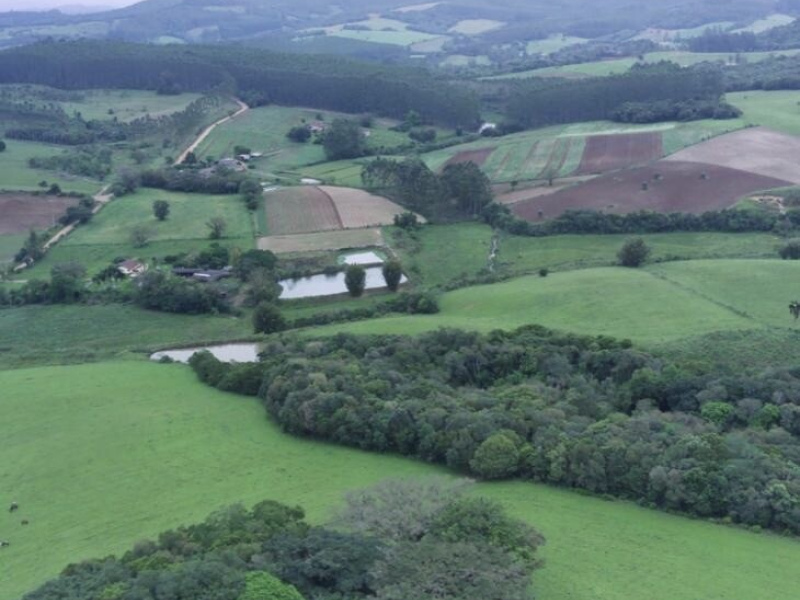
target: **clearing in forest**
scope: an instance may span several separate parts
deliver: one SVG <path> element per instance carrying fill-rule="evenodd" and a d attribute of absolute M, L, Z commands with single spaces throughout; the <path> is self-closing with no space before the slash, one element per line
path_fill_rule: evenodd
<path fill-rule="evenodd" d="M 581 162 L 577 174 L 585 175 L 602 173 L 632 166 L 645 164 L 659 159 L 662 155 L 662 139 L 660 131 L 644 133 L 613 135 L 597 135 L 588 137 Z"/>
<path fill-rule="evenodd" d="M 705 163 L 740 170 L 767 177 L 776 178 L 796 184 L 800 184 L 800 165 L 797 160 L 800 155 L 800 137 L 792 136 L 759 127 L 742 130 L 724 135 L 680 151 L 665 160 L 670 161 Z"/>
<path fill-rule="evenodd" d="M 718 210 L 730 207 L 743 197 L 753 192 L 789 185 L 788 181 L 724 167 L 690 162 L 661 161 L 651 165 L 607 174 L 580 185 L 564 189 L 551 194 L 516 203 L 511 210 L 518 216 L 531 222 L 552 218 L 568 210 L 586 209 L 621 214 L 642 210 L 647 210 L 666 213 L 679 212 L 700 213 L 711 210 Z"/>

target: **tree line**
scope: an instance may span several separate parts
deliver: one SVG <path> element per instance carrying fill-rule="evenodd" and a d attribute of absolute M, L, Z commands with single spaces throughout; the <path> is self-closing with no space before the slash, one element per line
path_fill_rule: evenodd
<path fill-rule="evenodd" d="M 455 86 L 421 69 L 370 64 L 333 56 L 276 53 L 242 46 L 167 45 L 163 46 L 91 41 L 47 42 L 11 49 L 0 54 L 0 83 L 34 83 L 67 89 L 114 88 L 227 93 L 240 95 L 246 102 L 256 105 L 271 103 L 314 107 L 353 113 L 372 113 L 401 119 L 412 108 L 431 121 L 452 125 L 471 126 L 478 122 L 478 102 L 467 88 Z"/>
<path fill-rule="evenodd" d="M 313 526 L 306 521 L 303 509 L 266 500 L 249 509 L 237 504 L 215 511 L 202 522 L 161 533 L 156 540 L 142 541 L 123 554 L 69 565 L 57 577 L 24 596 L 22 600 L 234 600 L 398 600 L 432 598 L 443 600 L 532 600 L 531 575 L 541 564 L 536 552 L 545 540 L 532 526 L 508 516 L 500 504 L 468 493 L 471 483 L 434 478 L 420 480 L 386 481 L 371 488 L 350 493 L 330 524 Z"/>
<path fill-rule="evenodd" d="M 727 376 L 717 373 L 695 374 L 631 347 L 630 342 L 557 333 L 533 325 L 511 333 L 498 331 L 485 335 L 445 329 L 415 337 L 339 335 L 314 341 L 283 338 L 267 345 L 258 364 L 228 366 L 207 353 L 196 355 L 191 364 L 202 381 L 222 389 L 258 395 L 269 414 L 287 432 L 379 452 L 393 452 L 440 464 L 486 479 L 522 478 L 635 500 L 643 505 L 800 535 L 800 473 L 795 460 L 800 450 L 800 380 L 794 371 L 770 371 L 762 374 Z"/>

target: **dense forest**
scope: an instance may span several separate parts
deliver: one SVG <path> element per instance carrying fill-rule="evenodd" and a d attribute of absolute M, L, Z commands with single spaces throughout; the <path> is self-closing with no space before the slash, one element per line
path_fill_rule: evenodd
<path fill-rule="evenodd" d="M 645 505 L 795 534 L 800 532 L 800 374 L 795 369 L 748 375 L 694 374 L 615 340 L 555 333 L 534 325 L 509 333 L 497 331 L 487 335 L 444 329 L 416 337 L 339 335 L 325 340 L 278 339 L 267 345 L 260 363 L 234 366 L 220 362 L 209 353 L 196 354 L 190 362 L 201 380 L 222 389 L 258 395 L 271 416 L 288 432 L 375 451 L 413 456 L 487 479 L 518 477 L 636 500 Z"/>
<path fill-rule="evenodd" d="M 303 509 L 265 500 L 248 509 L 238 504 L 217 511 L 201 523 L 161 533 L 156 541 L 141 541 L 120 557 L 109 557 L 68 565 L 58 577 L 25 596 L 24 600 L 237 600 L 367 600 L 433 599 L 446 600 L 531 600 L 531 574 L 541 565 L 535 554 L 545 540 L 530 526 L 507 516 L 500 504 L 467 494 L 469 481 L 422 480 L 388 481 L 366 490 L 350 493 L 332 526 L 312 526 L 306 522 Z"/>
<path fill-rule="evenodd" d="M 308 106 L 353 113 L 369 112 L 402 119 L 412 108 L 425 119 L 450 125 L 474 126 L 478 121 L 478 103 L 474 95 L 464 88 L 451 85 L 423 70 L 370 64 L 332 56 L 275 53 L 255 48 L 196 46 L 161 46 L 81 41 L 42 43 L 0 52 L 0 83 L 36 83 L 64 89 L 118 88 L 159 90 L 168 93 L 187 91 L 237 94 L 251 105 L 274 103 L 298 106 Z"/>

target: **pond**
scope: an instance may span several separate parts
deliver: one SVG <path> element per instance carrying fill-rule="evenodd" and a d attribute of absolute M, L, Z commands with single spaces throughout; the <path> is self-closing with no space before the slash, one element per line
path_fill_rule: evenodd
<path fill-rule="evenodd" d="M 286 300 L 346 294 L 345 273 L 337 273 L 333 275 L 320 274 L 309 277 L 294 280 L 288 279 L 280 281 L 282 292 L 278 298 Z M 369 290 L 385 288 L 386 284 L 382 273 L 382 266 L 365 268 L 366 274 L 365 289 Z M 401 279 L 401 284 L 408 281 L 404 275 Z"/>
<path fill-rule="evenodd" d="M 186 348 L 156 352 L 150 356 L 151 360 L 158 361 L 165 357 L 169 358 L 176 362 L 187 363 L 193 354 L 203 350 L 209 350 L 219 361 L 231 363 L 234 362 L 240 363 L 251 362 L 257 362 L 260 349 L 259 344 L 253 343 L 234 343 L 230 344 L 225 344 L 190 348 Z"/>
<path fill-rule="evenodd" d="M 360 265 L 364 266 L 371 265 L 381 265 L 384 263 L 384 259 L 380 255 L 373 251 L 366 251 L 362 252 L 352 253 L 342 256 L 340 260 L 342 264 L 353 265 Z"/>

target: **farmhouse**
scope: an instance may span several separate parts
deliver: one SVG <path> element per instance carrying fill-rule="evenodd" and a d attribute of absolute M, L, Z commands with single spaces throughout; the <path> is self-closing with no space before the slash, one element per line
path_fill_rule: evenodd
<path fill-rule="evenodd" d="M 147 265 L 144 263 L 133 259 L 129 259 L 119 264 L 117 268 L 120 273 L 128 277 L 136 277 L 147 270 Z"/>

